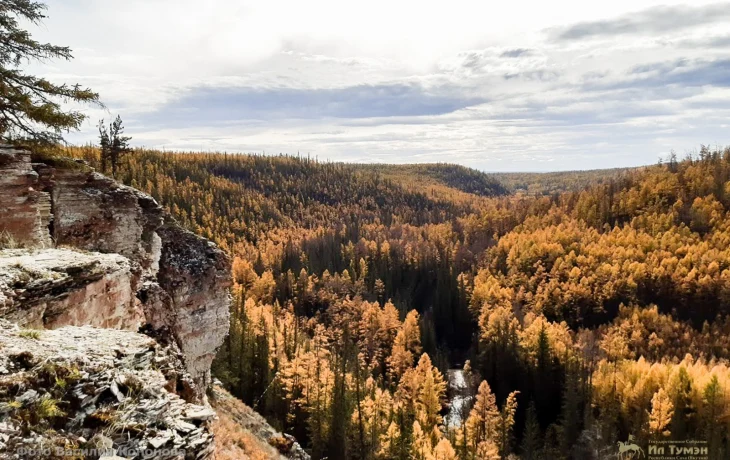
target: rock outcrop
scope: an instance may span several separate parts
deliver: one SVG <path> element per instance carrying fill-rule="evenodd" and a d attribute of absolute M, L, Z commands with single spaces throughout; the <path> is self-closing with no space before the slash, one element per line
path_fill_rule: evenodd
<path fill-rule="evenodd" d="M 186 380 L 188 374 L 174 345 L 166 347 L 145 335 L 129 331 L 69 326 L 54 330 L 22 330 L 6 321 L 0 321 L 0 458 L 93 458 L 116 455 L 123 458 L 186 459 L 208 458 L 212 455 L 214 447 L 210 424 L 216 413 L 210 408 L 185 401 L 175 390 L 195 385 Z"/>
<path fill-rule="evenodd" d="M 137 331 L 142 324 L 164 339 L 175 342 L 182 351 L 185 365 L 197 384 L 200 401 L 205 399 L 204 389 L 210 383 L 210 364 L 228 329 L 230 272 L 230 262 L 226 255 L 212 243 L 180 228 L 152 197 L 97 173 L 84 164 L 71 160 L 54 160 L 32 163 L 30 151 L 0 145 L 0 233 L 7 233 L 24 246 L 35 248 L 65 247 L 68 251 L 52 253 L 56 260 L 43 262 L 51 253 L 42 251 L 27 254 L 24 258 L 17 253 L 0 253 L 0 269 L 19 263 L 23 266 L 9 269 L 0 278 L 0 313 L 24 326 L 54 328 L 69 325 L 91 325 Z M 91 252 L 71 254 L 70 250 Z M 40 259 L 40 266 L 30 259 Z"/>
<path fill-rule="evenodd" d="M 208 387 L 210 383 L 210 369 L 217 348 L 223 341 L 229 329 L 230 302 L 228 288 L 231 283 L 230 266 L 228 260 L 220 249 L 214 244 L 183 229 L 169 219 L 158 231 L 162 242 L 162 250 L 157 277 L 157 281 L 163 292 L 168 294 L 169 298 L 158 304 L 146 303 L 147 315 L 154 320 L 149 323 L 158 329 L 162 328 L 173 331 L 186 360 L 188 370 L 198 384 L 203 387 Z M 162 324 L 156 323 L 162 318 Z"/>
<path fill-rule="evenodd" d="M 161 250 L 161 241 L 157 231 L 163 223 L 163 210 L 153 198 L 130 187 L 122 185 L 107 177 L 89 170 L 35 167 L 40 171 L 40 181 L 44 189 L 50 193 L 53 216 L 51 234 L 57 245 L 64 245 L 85 250 L 121 254 L 139 266 L 142 275 L 154 277 L 157 271 Z"/>
<path fill-rule="evenodd" d="M 209 404 L 205 391 L 211 388 L 210 365 L 229 328 L 230 260 L 216 245 L 181 228 L 151 197 L 97 173 L 82 162 L 63 158 L 32 162 L 29 151 L 0 145 L 0 458 L 207 459 L 218 453 L 220 458 L 254 458 L 309 459 L 293 438 L 276 431 L 259 415 L 218 387 L 212 389 L 214 405 L 222 411 L 219 420 Z M 223 438 L 216 449 L 214 437 Z"/>
<path fill-rule="evenodd" d="M 22 243 L 29 243 L 46 247 L 52 245 L 48 229 L 50 222 L 50 193 L 38 191 L 39 179 L 39 174 L 33 169 L 28 152 L 11 147 L 0 145 L 0 211 L 0 233 L 9 233 L 13 238 Z"/>
<path fill-rule="evenodd" d="M 144 314 L 135 296 L 136 276 L 132 271 L 132 265 L 128 259 L 117 254 L 84 253 L 65 249 L 38 249 L 34 250 L 0 250 L 0 316 L 24 327 L 39 328 L 55 328 L 67 325 L 87 325 L 106 328 L 137 330 L 145 323 Z"/>

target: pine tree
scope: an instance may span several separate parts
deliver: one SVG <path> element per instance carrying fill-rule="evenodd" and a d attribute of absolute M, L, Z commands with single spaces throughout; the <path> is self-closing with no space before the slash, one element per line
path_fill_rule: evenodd
<path fill-rule="evenodd" d="M 579 378 L 574 363 L 568 363 L 566 366 L 565 378 L 563 387 L 562 404 L 560 417 L 561 437 L 561 448 L 565 456 L 569 456 L 571 448 L 575 445 L 580 429 L 580 422 L 583 418 L 580 413 L 580 389 Z"/>
<path fill-rule="evenodd" d="M 522 460 L 537 460 L 539 451 L 542 444 L 541 439 L 541 432 L 539 423 L 537 417 L 534 401 L 531 401 L 526 414 L 525 428 L 523 434 L 522 442 L 520 448 Z"/>
<path fill-rule="evenodd" d="M 124 127 L 121 117 L 118 115 L 114 121 L 109 126 L 108 131 L 103 119 L 98 124 L 100 143 L 100 150 L 102 171 L 107 172 L 107 165 L 111 166 L 112 177 L 116 177 L 120 162 L 122 158 L 131 151 L 129 144 L 130 136 L 124 136 Z"/>
<path fill-rule="evenodd" d="M 6 141 L 28 141 L 43 144 L 54 144 L 62 141 L 62 134 L 71 130 L 77 130 L 86 118 L 84 114 L 77 110 L 63 111 L 59 102 L 89 103 L 99 104 L 98 94 L 79 85 L 54 84 L 45 79 L 26 74 L 22 69 L 30 62 L 57 59 L 72 60 L 71 50 L 67 47 L 41 43 L 33 39 L 29 32 L 20 27 L 21 22 L 37 25 L 45 18 L 46 5 L 40 2 L 31 0 L 3 1 L 0 13 L 0 92 L 3 102 L 0 112 L 0 133 Z"/>

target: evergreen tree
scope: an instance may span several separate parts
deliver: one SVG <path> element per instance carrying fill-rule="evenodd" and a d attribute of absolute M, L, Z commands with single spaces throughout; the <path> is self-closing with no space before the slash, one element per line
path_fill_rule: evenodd
<path fill-rule="evenodd" d="M 111 123 L 107 129 L 103 119 L 98 124 L 100 143 L 101 166 L 103 171 L 107 172 L 107 165 L 111 166 L 111 171 L 112 177 L 116 177 L 120 162 L 123 156 L 131 152 L 129 145 L 130 136 L 124 136 L 124 127 L 121 117 L 118 115 L 115 120 Z"/>
<path fill-rule="evenodd" d="M 22 22 L 38 25 L 45 17 L 46 6 L 40 2 L 32 0 L 9 0 L 3 2 L 0 12 L 0 92 L 3 102 L 0 108 L 0 133 L 6 141 L 20 141 L 50 144 L 62 142 L 62 133 L 78 129 L 86 118 L 84 114 L 77 110 L 64 111 L 61 107 L 61 102 L 87 103 L 99 104 L 98 94 L 79 85 L 55 84 L 45 79 L 29 75 L 22 70 L 29 62 L 55 59 L 72 60 L 71 50 L 67 47 L 41 43 L 33 39 L 29 32 L 20 28 Z"/>
<path fill-rule="evenodd" d="M 521 455 L 522 460 L 538 460 L 538 453 L 542 444 L 541 439 L 541 432 L 539 423 L 537 417 L 534 401 L 531 401 L 526 414 L 526 420 L 520 448 Z"/>
<path fill-rule="evenodd" d="M 575 368 L 575 364 L 569 363 L 566 367 L 562 399 L 562 403 L 560 419 L 561 448 L 565 456 L 570 456 L 570 451 L 575 444 L 580 430 L 580 423 L 583 418 L 580 412 L 580 390 L 579 377 Z"/>

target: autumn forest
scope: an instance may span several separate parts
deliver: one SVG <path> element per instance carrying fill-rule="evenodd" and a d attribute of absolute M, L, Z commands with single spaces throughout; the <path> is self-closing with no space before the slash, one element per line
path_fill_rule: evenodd
<path fill-rule="evenodd" d="M 419 460 L 486 459 L 601 459 L 617 455 L 617 442 L 629 439 L 644 446 L 651 440 L 706 440 L 710 459 L 730 458 L 730 172 L 730 149 L 703 147 L 681 159 L 672 154 L 658 164 L 641 168 L 554 174 L 488 174 L 448 164 L 393 166 L 320 162 L 307 157 L 165 152 L 138 149 L 122 158 L 115 175 L 121 181 L 151 194 L 184 226 L 218 243 L 233 257 L 234 301 L 229 335 L 215 360 L 213 373 L 229 391 L 267 418 L 272 425 L 294 436 L 315 459 L 415 459 Z M 68 146 L 66 154 L 84 159 L 101 170 L 97 148 Z M 458 406 L 449 382 L 454 369 L 463 381 Z"/>

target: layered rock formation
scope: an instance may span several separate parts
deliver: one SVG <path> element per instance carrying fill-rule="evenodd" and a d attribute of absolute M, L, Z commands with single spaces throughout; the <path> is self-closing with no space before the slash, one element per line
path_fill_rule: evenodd
<path fill-rule="evenodd" d="M 217 428 L 223 438 L 218 451 L 222 458 L 309 458 L 292 438 L 275 431 L 260 416 L 219 388 L 212 390 L 222 417 L 216 421 L 205 394 L 211 383 L 210 365 L 229 328 L 230 261 L 215 244 L 179 227 L 151 197 L 97 173 L 82 162 L 68 159 L 50 159 L 32 163 L 30 151 L 0 145 L 0 458 L 62 458 L 207 459 L 215 454 L 214 433 Z"/>
<path fill-rule="evenodd" d="M 185 365 L 200 389 L 206 388 L 210 381 L 210 364 L 228 329 L 230 266 L 227 256 L 212 243 L 180 228 L 150 196 L 112 180 L 73 160 L 55 160 L 33 163 L 30 152 L 0 145 L 0 233 L 9 234 L 24 246 L 43 249 L 53 246 L 71 248 L 63 252 L 37 250 L 31 254 L 0 252 L 0 271 L 6 272 L 0 279 L 0 313 L 25 326 L 55 328 L 70 325 L 88 325 L 135 330 L 144 324 L 166 340 L 174 341 L 182 351 Z M 71 254 L 71 249 L 92 252 Z M 205 395 L 201 389 L 197 397 L 204 401 Z"/>
<path fill-rule="evenodd" d="M 0 203 L 0 233 L 6 232 L 22 243 L 30 243 L 43 246 L 51 246 L 50 234 L 47 229 L 50 223 L 50 194 L 38 190 L 39 174 L 31 167 L 30 156 L 27 152 L 7 146 L 0 145 Z"/>
<path fill-rule="evenodd" d="M 132 265 L 128 259 L 117 254 L 82 253 L 66 249 L 38 249 L 34 250 L 10 250 L 0 251 L 0 316 L 25 327 L 40 328 L 54 328 L 70 324 L 119 329 L 138 330 L 146 321 L 135 295 L 136 276 L 132 273 Z"/>

